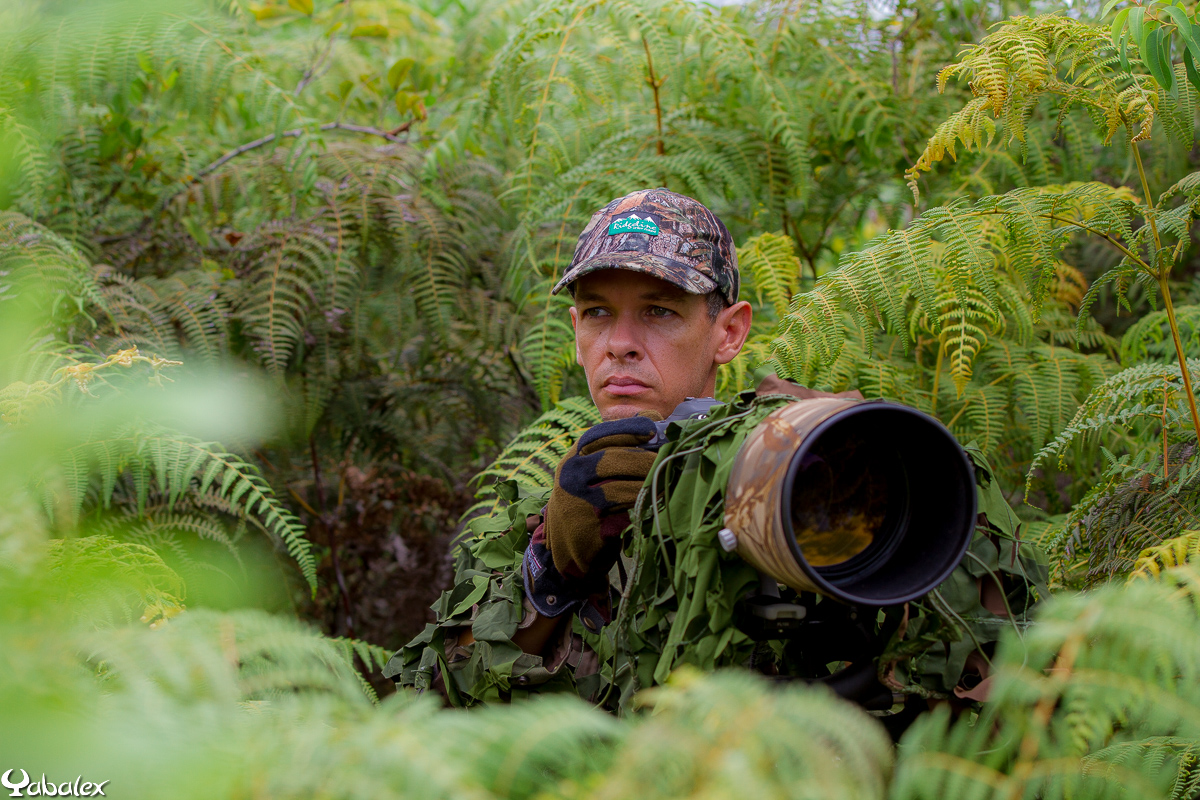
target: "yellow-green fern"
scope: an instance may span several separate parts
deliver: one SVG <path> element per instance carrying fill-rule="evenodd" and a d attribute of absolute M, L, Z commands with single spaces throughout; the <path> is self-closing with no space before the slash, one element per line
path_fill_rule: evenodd
<path fill-rule="evenodd" d="M 774 308 L 778 319 L 786 314 L 792 297 L 799 288 L 800 264 L 795 252 L 795 242 L 791 237 L 776 233 L 761 233 L 737 248 L 737 257 L 740 271 L 751 278 L 754 291 L 760 303 Z"/>
<path fill-rule="evenodd" d="M 1138 579 L 1157 578 L 1164 570 L 1191 562 L 1200 552 L 1200 531 L 1189 530 L 1158 545 L 1144 549 L 1139 554 L 1129 578 L 1130 581 Z"/>

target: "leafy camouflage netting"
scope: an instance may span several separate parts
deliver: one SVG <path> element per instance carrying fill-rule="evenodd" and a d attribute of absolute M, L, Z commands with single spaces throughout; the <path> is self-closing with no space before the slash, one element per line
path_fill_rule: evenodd
<path fill-rule="evenodd" d="M 757 643 L 736 625 L 740 602 L 760 581 L 756 569 L 718 545 L 717 533 L 723 526 L 724 490 L 734 456 L 744 439 L 766 415 L 795 397 L 747 392 L 702 420 L 672 427 L 634 513 L 623 560 L 613 571 L 615 619 L 598 633 L 590 633 L 577 618 L 543 657 L 524 654 L 511 638 L 533 618 L 524 605 L 519 563 L 529 540 L 529 518 L 539 515 L 548 490 L 527 488 L 510 481 L 498 487 L 507 504 L 497 515 L 472 521 L 462 547 L 454 586 L 434 605 L 438 620 L 394 656 L 384 673 L 405 685 L 442 688 L 454 706 L 514 698 L 537 692 L 572 691 L 612 709 L 627 709 L 636 691 L 663 683 L 672 671 L 685 664 L 708 670 L 731 665 L 749 666 L 769 674 L 795 675 L 795 665 L 784 642 Z M 1047 595 L 1045 558 L 1032 544 L 1020 541 L 1020 524 L 1007 504 L 978 449 L 967 448 L 976 465 L 980 516 L 966 559 L 937 590 L 877 620 L 888 637 L 876 667 L 882 684 L 907 695 L 978 700 L 984 696 L 994 644 L 1007 627 L 1025 628 L 1034 600 Z M 460 645 L 460 633 L 469 627 L 475 641 Z M 784 589 L 783 601 L 796 594 Z"/>

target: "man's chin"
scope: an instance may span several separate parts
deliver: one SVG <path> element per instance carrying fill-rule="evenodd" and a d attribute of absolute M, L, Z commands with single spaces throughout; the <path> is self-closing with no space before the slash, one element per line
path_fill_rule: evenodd
<path fill-rule="evenodd" d="M 662 398 L 655 397 L 618 397 L 604 396 L 603 391 L 599 399 L 594 398 L 602 418 L 606 421 L 632 417 L 644 411 L 655 411 L 664 418 L 670 414 L 673 408 L 664 410 Z"/>

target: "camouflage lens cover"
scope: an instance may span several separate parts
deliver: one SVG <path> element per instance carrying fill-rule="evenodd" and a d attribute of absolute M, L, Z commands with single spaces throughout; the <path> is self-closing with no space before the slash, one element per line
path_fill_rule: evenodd
<path fill-rule="evenodd" d="M 694 294 L 706 294 L 718 289 L 730 305 L 738 301 L 739 277 L 735 248 L 729 232 L 716 215 L 694 199 L 660 188 L 635 192 L 613 201 L 594 215 L 580 236 L 570 267 L 551 292 L 557 293 L 583 275 L 602 269 L 627 269 L 660 278 Z"/>

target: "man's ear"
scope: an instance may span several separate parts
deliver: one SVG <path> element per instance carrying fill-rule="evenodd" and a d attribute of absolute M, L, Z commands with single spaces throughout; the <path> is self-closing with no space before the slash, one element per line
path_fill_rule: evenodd
<path fill-rule="evenodd" d="M 571 306 L 569 310 L 573 329 L 575 332 L 575 340 L 576 360 L 578 365 L 582 367 L 583 363 L 578 340 L 578 311 L 575 306 Z"/>
<path fill-rule="evenodd" d="M 714 358 L 716 364 L 726 364 L 732 361 L 742 349 L 748 336 L 752 321 L 752 308 L 749 302 L 742 301 L 720 311 L 714 325 L 716 334 L 719 338 L 718 346 Z"/>

